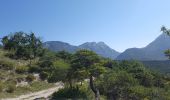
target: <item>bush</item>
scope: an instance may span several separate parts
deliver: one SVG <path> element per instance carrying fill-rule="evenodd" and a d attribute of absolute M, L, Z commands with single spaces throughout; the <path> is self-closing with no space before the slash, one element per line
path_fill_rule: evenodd
<path fill-rule="evenodd" d="M 149 94 L 149 89 L 143 86 L 138 86 L 140 85 L 136 86 L 130 88 L 130 92 L 129 97 L 130 95 L 131 99 L 138 100 L 142 98 L 148 97 L 147 96 L 148 92 Z"/>
<path fill-rule="evenodd" d="M 61 89 L 57 92 L 55 92 L 52 96 L 51 100 L 55 100 L 62 99 L 63 100 L 64 99 L 68 100 L 66 99 L 70 99 L 73 100 L 71 99 L 76 100 L 83 99 L 87 100 L 92 99 L 90 96 L 90 94 L 88 94 L 88 90 L 87 89 L 83 89 L 76 87 L 70 88 L 66 87 L 62 89 Z"/>
<path fill-rule="evenodd" d="M 8 86 L 6 90 L 6 92 L 11 93 L 13 93 L 15 91 L 16 87 L 17 86 L 11 84 L 9 85 Z"/>
<path fill-rule="evenodd" d="M 14 68 L 14 64 L 11 62 L 4 60 L 0 60 L 0 69 L 8 70 L 12 70 Z"/>
<path fill-rule="evenodd" d="M 35 73 L 33 72 L 38 73 L 40 72 L 40 67 L 36 65 L 31 65 L 28 70 L 30 73 Z"/>
<path fill-rule="evenodd" d="M 43 81 L 44 80 L 48 78 L 48 73 L 43 71 L 43 72 L 40 73 L 40 77 Z"/>
<path fill-rule="evenodd" d="M 106 95 L 107 95 L 107 96 L 109 100 L 112 99 L 116 100 L 121 98 L 125 98 L 125 97 L 127 98 L 129 94 L 129 88 L 133 86 L 138 85 L 138 81 L 134 78 L 133 77 L 133 76 L 125 71 L 121 71 L 115 72 L 117 71 L 114 71 L 104 74 L 104 77 L 98 80 L 100 81 L 96 82 L 97 86 L 98 87 L 100 92 L 102 93 L 100 94 Z"/>
<path fill-rule="evenodd" d="M 70 67 L 70 65 L 62 60 L 58 60 L 58 61 L 53 62 L 53 69 L 50 71 L 50 75 L 48 79 L 48 82 L 53 82 L 62 81 L 66 79 L 67 74 Z"/>
<path fill-rule="evenodd" d="M 4 91 L 3 90 L 3 85 L 0 81 L 0 92 Z"/>
<path fill-rule="evenodd" d="M 19 73 L 19 74 L 28 72 L 28 67 L 26 66 L 18 66 L 15 71 L 17 72 L 15 73 Z"/>
<path fill-rule="evenodd" d="M 31 82 L 35 80 L 35 77 L 32 75 L 28 75 L 26 78 L 27 83 L 28 82 Z"/>
<path fill-rule="evenodd" d="M 16 85 L 17 83 L 17 81 L 16 80 L 12 78 L 13 79 L 9 79 L 5 81 L 5 84 L 10 85 L 11 84 Z"/>

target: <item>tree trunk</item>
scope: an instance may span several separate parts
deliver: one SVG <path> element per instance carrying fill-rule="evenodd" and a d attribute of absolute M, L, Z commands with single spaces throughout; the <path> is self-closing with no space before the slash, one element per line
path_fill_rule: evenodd
<path fill-rule="evenodd" d="M 95 95 L 95 100 L 100 100 L 100 94 L 98 89 L 94 87 L 93 78 L 94 77 L 90 76 L 90 87 L 94 93 Z"/>

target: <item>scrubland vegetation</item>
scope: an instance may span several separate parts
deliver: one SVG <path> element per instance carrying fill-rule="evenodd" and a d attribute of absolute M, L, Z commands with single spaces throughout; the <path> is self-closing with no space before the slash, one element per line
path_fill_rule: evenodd
<path fill-rule="evenodd" d="M 65 51 L 61 51 L 56 53 L 45 49 L 42 47 L 42 43 L 39 38 L 35 37 L 34 33 L 29 34 L 21 32 L 17 32 L 11 35 L 5 36 L 2 40 L 3 46 L 0 50 L 0 79 L 1 77 L 0 86 L 0 97 L 2 98 L 17 95 L 34 91 L 43 90 L 41 89 L 52 87 L 53 83 L 61 81 L 64 83 L 64 88 L 50 96 L 51 100 L 64 99 L 81 99 L 94 100 L 92 99 L 101 100 L 170 100 L 170 76 L 157 72 L 151 70 L 146 67 L 141 63 L 137 61 L 116 61 L 98 56 L 97 54 L 92 51 L 86 50 L 80 50 L 73 54 L 69 53 Z M 24 85 L 20 83 L 26 82 L 28 83 Z M 37 73 L 39 77 L 35 76 Z"/>
<path fill-rule="evenodd" d="M 30 73 L 29 70 L 30 69 L 29 65 L 29 61 L 25 60 L 20 60 L 12 59 L 8 57 L 6 57 L 6 55 L 8 52 L 1 49 L 0 50 L 0 84 L 0 98 L 4 98 L 15 97 L 19 95 L 24 94 L 41 90 L 49 88 L 54 86 L 54 84 L 51 84 L 44 81 L 42 81 L 39 79 L 37 80 L 33 73 Z"/>

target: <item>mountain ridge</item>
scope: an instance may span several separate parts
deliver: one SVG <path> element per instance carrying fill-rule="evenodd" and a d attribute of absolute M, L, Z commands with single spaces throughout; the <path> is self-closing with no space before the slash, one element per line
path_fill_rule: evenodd
<path fill-rule="evenodd" d="M 109 58 L 115 59 L 120 53 L 115 50 L 111 48 L 103 42 L 96 42 L 98 43 L 94 42 L 87 42 L 78 46 L 80 47 L 78 48 L 82 49 L 86 49 L 94 51 L 98 54 L 104 57 Z"/>
<path fill-rule="evenodd" d="M 80 45 L 76 46 L 70 44 L 65 42 L 57 41 L 46 41 L 48 42 L 44 42 L 43 45 L 46 49 L 47 48 L 52 51 L 56 51 L 55 52 L 64 50 L 69 52 L 72 53 L 76 52 L 77 50 L 84 49 L 91 50 L 95 52 L 101 56 L 108 58 L 115 59 L 120 53 L 115 50 L 111 48 L 103 42 L 86 42 Z"/>
<path fill-rule="evenodd" d="M 120 60 L 132 60 L 132 59 L 145 61 L 152 60 L 168 60 L 166 56 L 164 55 L 164 51 L 170 48 L 170 44 L 168 44 L 170 41 L 170 37 L 164 33 L 163 33 L 160 35 L 154 40 L 146 46 L 142 48 L 130 48 L 126 50 L 122 53 L 115 59 Z"/>
<path fill-rule="evenodd" d="M 76 46 L 70 44 L 65 42 L 57 41 L 48 41 L 43 44 L 45 48 L 48 48 L 49 50 L 56 51 L 60 51 L 64 50 L 72 53 L 76 52 L 78 50 L 82 49 L 86 49 L 91 50 L 95 52 L 101 56 L 108 58 L 114 59 L 117 60 L 135 60 L 146 61 L 153 60 L 151 61 L 158 60 L 168 60 L 168 58 L 164 55 L 164 51 L 170 48 L 170 43 L 169 45 L 170 39 L 170 38 L 167 34 L 163 33 L 160 35 L 154 40 L 146 46 L 142 48 L 129 48 L 125 50 L 125 51 L 121 53 L 111 48 L 106 44 L 103 42 L 86 42 L 80 45 Z"/>

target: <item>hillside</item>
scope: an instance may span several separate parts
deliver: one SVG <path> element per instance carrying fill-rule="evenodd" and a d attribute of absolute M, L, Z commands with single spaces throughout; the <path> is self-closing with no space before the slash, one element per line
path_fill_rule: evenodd
<path fill-rule="evenodd" d="M 125 100 L 123 99 L 129 100 L 131 99 L 136 100 L 140 99 L 155 100 L 170 100 L 169 92 L 170 84 L 170 79 L 169 74 L 162 74 L 151 70 L 141 63 L 137 61 L 118 61 L 101 57 L 96 53 L 91 50 L 93 50 L 99 53 L 106 51 L 105 55 L 113 50 L 108 47 L 105 43 L 101 42 L 97 43 L 93 42 L 83 44 L 77 47 L 78 48 L 75 53 L 71 53 L 63 51 L 57 52 L 51 52 L 50 50 L 44 49 L 42 43 L 40 39 L 35 37 L 34 33 L 29 34 L 21 32 L 17 32 L 13 35 L 10 35 L 3 38 L 3 49 L 0 49 L 0 89 L 0 99 L 9 98 L 13 99 L 18 98 L 31 100 L 40 98 L 45 99 L 56 100 L 69 99 L 74 100 L 72 99 L 100 100 Z M 152 64 L 153 62 L 144 62 L 149 67 L 154 69 L 158 67 L 164 72 L 166 69 L 161 69 L 162 65 L 158 66 Z M 73 46 L 66 43 L 62 48 L 68 48 Z M 59 82 L 63 82 L 58 87 L 54 84 Z M 61 41 L 59 44 L 63 44 Z M 159 62 L 155 64 L 159 65 Z M 61 87 L 63 89 L 57 89 Z M 165 72 L 167 73 L 169 69 Z"/>
<path fill-rule="evenodd" d="M 131 48 L 126 50 L 122 53 L 115 59 L 120 60 L 130 60 L 132 59 L 144 61 L 153 60 L 167 60 L 167 57 L 165 57 L 164 52 L 166 50 L 170 48 L 170 38 L 169 36 L 165 34 L 161 34 L 161 35 L 148 45 L 146 47 L 142 48 Z"/>
<path fill-rule="evenodd" d="M 144 65 L 149 68 L 156 71 L 164 73 L 170 73 L 170 61 L 168 60 L 164 61 L 143 61 Z"/>
<path fill-rule="evenodd" d="M 42 45 L 46 48 L 47 48 L 52 51 L 56 51 L 55 52 L 64 50 L 69 52 L 72 53 L 76 52 L 77 50 L 84 49 L 91 50 L 95 52 L 101 56 L 108 58 L 115 59 L 120 53 L 112 49 L 103 42 L 97 42 L 99 43 L 93 42 L 87 42 L 82 44 L 78 46 L 74 46 L 67 43 L 62 42 L 58 41 L 48 41 L 46 42 Z"/>
<path fill-rule="evenodd" d="M 29 60 L 20 60 L 12 59 L 7 56 L 8 52 L 1 49 L 0 50 L 0 84 L 0 99 L 5 98 L 16 97 L 20 95 L 32 92 L 34 92 L 38 91 L 52 87 L 54 87 L 54 84 L 48 83 L 44 81 L 42 81 L 38 78 L 36 74 L 28 73 L 29 67 L 28 69 Z M 35 60 L 31 62 L 34 63 L 36 63 L 36 60 Z"/>

